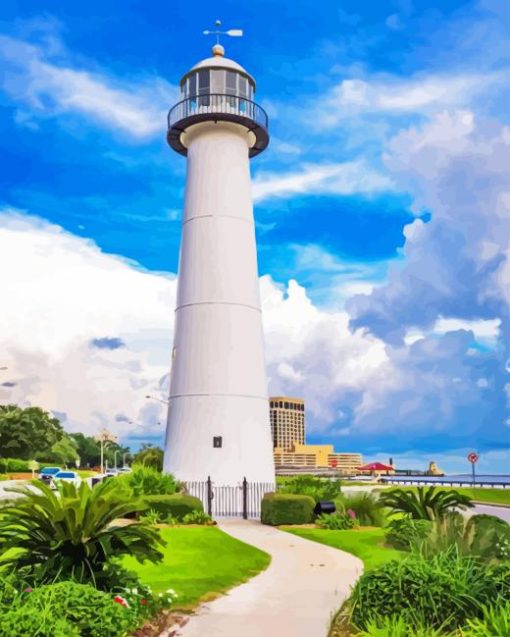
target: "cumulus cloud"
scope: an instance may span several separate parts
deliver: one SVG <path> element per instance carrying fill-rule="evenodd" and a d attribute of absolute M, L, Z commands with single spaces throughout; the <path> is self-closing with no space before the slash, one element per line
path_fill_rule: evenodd
<path fill-rule="evenodd" d="M 34 118 L 52 116 L 68 113 L 78 114 L 112 130 L 119 131 L 135 139 L 142 140 L 160 134 L 164 129 L 166 112 L 177 96 L 177 89 L 158 76 L 144 78 L 137 82 L 122 80 L 102 71 L 92 71 L 72 66 L 69 61 L 52 60 L 52 49 L 7 36 L 0 36 L 0 59 L 3 64 L 1 87 L 11 98 L 29 107 L 29 112 L 18 111 L 15 120 L 24 125 L 33 124 Z"/>

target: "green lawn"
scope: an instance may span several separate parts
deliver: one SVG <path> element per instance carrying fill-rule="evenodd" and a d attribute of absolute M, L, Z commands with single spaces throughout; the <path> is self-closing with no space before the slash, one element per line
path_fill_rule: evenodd
<path fill-rule="evenodd" d="M 123 563 L 129 569 L 137 572 L 143 581 L 148 584 L 157 592 L 172 588 L 179 594 L 177 608 L 189 608 L 206 599 L 210 599 L 232 587 L 249 579 L 267 567 L 270 561 L 270 556 L 259 550 L 235 539 L 215 527 L 190 527 L 183 526 L 162 528 L 161 533 L 168 544 L 164 549 L 164 561 L 157 565 L 148 563 L 140 564 L 132 558 L 126 558 Z"/>
<path fill-rule="evenodd" d="M 452 489 L 473 499 L 474 501 L 486 504 L 492 504 L 508 506 L 510 507 L 510 488 L 505 489 L 485 488 L 461 488 L 438 485 L 439 488 L 450 490 Z M 395 485 L 394 488 L 401 488 L 405 490 L 416 491 L 418 487 L 414 486 L 403 486 Z M 386 491 L 386 488 L 377 490 L 380 491 Z"/>
<path fill-rule="evenodd" d="M 406 554 L 400 551 L 384 546 L 385 531 L 381 528 L 363 528 L 339 531 L 322 529 L 287 527 L 279 527 L 286 531 L 304 538 L 346 551 L 358 557 L 364 562 L 365 570 L 369 570 L 393 559 L 402 559 Z"/>

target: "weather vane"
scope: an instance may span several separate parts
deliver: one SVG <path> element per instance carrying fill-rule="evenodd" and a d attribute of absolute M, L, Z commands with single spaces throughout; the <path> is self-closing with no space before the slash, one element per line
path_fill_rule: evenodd
<path fill-rule="evenodd" d="M 216 43 L 219 44 L 221 35 L 225 35 L 233 37 L 239 37 L 243 36 L 243 29 L 232 29 L 225 31 L 221 31 L 220 28 L 222 24 L 220 20 L 216 20 L 215 23 L 216 30 L 204 30 L 203 33 L 205 35 L 216 35 Z"/>

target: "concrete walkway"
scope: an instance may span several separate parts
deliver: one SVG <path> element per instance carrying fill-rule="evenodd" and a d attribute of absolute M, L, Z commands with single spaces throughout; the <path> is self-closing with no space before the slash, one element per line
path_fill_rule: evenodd
<path fill-rule="evenodd" d="M 331 618 L 349 595 L 350 589 L 362 572 L 362 562 L 358 558 L 339 550 L 306 540 L 254 521 L 220 521 L 219 528 L 238 539 L 271 554 L 272 560 L 267 570 L 232 590 L 224 596 L 201 606 L 185 625 L 175 634 L 179 637 L 326 637 Z"/>

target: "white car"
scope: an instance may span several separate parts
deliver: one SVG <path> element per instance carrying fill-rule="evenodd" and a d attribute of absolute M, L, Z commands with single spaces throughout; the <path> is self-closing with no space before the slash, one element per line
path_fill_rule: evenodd
<path fill-rule="evenodd" d="M 56 489 L 59 482 L 72 482 L 75 486 L 79 486 L 81 482 L 81 479 L 77 473 L 73 471 L 62 470 L 53 476 L 51 484 L 53 489 Z"/>

